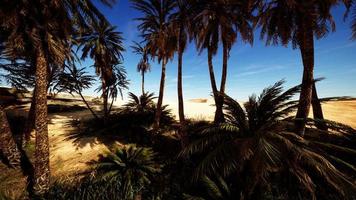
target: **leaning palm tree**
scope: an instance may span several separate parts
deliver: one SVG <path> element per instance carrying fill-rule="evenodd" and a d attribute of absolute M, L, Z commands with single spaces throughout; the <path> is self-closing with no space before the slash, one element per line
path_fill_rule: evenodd
<path fill-rule="evenodd" d="M 286 45 L 290 42 L 292 42 L 293 48 L 299 48 L 301 52 L 303 64 L 303 74 L 301 94 L 300 94 L 298 110 L 296 116 L 296 132 L 302 136 L 304 133 L 306 120 L 308 116 L 312 100 L 314 89 L 314 99 L 317 99 L 313 73 L 314 71 L 314 36 L 318 39 L 324 38 L 329 31 L 335 31 L 335 24 L 330 10 L 340 2 L 336 0 L 315 0 L 311 1 L 307 0 L 299 1 L 292 1 L 278 0 L 265 2 L 260 11 L 259 22 L 258 22 L 261 27 L 261 38 L 266 38 L 267 45 L 280 43 Z M 318 108 L 313 110 L 321 112 L 315 113 L 317 118 L 322 118 L 321 107 L 319 101 L 312 101 L 316 103 L 312 105 Z"/>
<path fill-rule="evenodd" d="M 157 106 L 157 110 L 155 116 L 155 121 L 153 125 L 153 130 L 158 130 L 160 123 L 160 116 L 162 112 L 162 109 L 164 90 L 166 71 L 166 65 L 169 60 L 173 58 L 176 46 L 175 38 L 173 33 L 169 25 L 169 18 L 175 6 L 175 1 L 171 0 L 131 0 L 133 4 L 133 7 L 145 15 L 136 19 L 141 22 L 138 27 L 142 34 L 144 41 L 149 49 L 149 53 L 153 58 L 157 58 L 158 62 L 162 64 L 160 86 L 158 99 Z"/>
<path fill-rule="evenodd" d="M 216 110 L 214 122 L 219 123 L 224 121 L 223 110 L 223 100 L 226 86 L 227 72 L 227 64 L 231 48 L 235 42 L 239 33 L 242 41 L 252 43 L 253 37 L 252 27 L 250 23 L 252 5 L 250 0 L 239 1 L 241 2 L 222 0 L 211 0 L 207 1 L 203 0 L 196 0 L 194 3 L 194 18 L 193 23 L 195 27 L 194 33 L 197 46 L 200 52 L 207 48 L 208 58 L 208 62 L 210 78 L 213 93 L 216 106 Z M 220 90 L 218 90 L 215 78 L 213 66 L 212 62 L 213 56 L 217 53 L 218 47 L 221 42 L 223 49 L 223 60 Z"/>
<path fill-rule="evenodd" d="M 31 56 L 25 60 L 33 60 L 36 65 L 36 70 L 35 74 L 36 78 L 35 85 L 36 90 L 35 97 L 35 122 L 36 140 L 34 182 L 34 190 L 35 194 L 42 195 L 48 191 L 50 180 L 49 155 L 48 129 L 47 124 L 47 88 L 48 64 L 62 65 L 70 52 L 70 46 L 72 36 L 76 30 L 80 32 L 87 26 L 87 22 L 91 21 L 105 20 L 105 18 L 98 10 L 90 0 L 75 0 L 71 1 L 63 0 L 42 1 L 38 0 L 30 1 L 18 1 L 6 0 L 1 2 L 0 11 L 0 26 L 1 32 L 0 38 L 4 43 L 4 47 L 10 52 L 14 60 L 26 56 Z M 112 0 L 102 0 L 103 3 L 111 4 Z M 2 35 L 5 31 L 7 34 Z"/>
<path fill-rule="evenodd" d="M 155 157 L 156 155 L 151 148 L 138 147 L 131 145 L 123 147 L 116 147 L 112 152 L 108 152 L 105 156 L 100 158 L 94 165 L 94 168 L 98 175 L 108 181 L 116 180 L 120 180 L 121 184 L 121 193 L 122 199 L 132 200 L 135 199 L 141 199 L 141 194 L 143 189 L 147 188 L 151 181 L 154 175 L 161 171 L 161 166 L 155 162 Z"/>
<path fill-rule="evenodd" d="M 227 96 L 225 98 L 225 104 L 224 108 L 226 117 L 226 123 L 209 127 L 201 133 L 201 138 L 193 142 L 181 152 L 181 156 L 190 156 L 197 153 L 204 158 L 199 162 L 195 172 L 195 180 L 206 174 L 209 175 L 219 173 L 226 177 L 236 176 L 241 177 L 249 177 L 238 184 L 239 191 L 241 192 L 241 198 L 250 198 L 262 187 L 270 187 L 273 183 L 272 178 L 280 176 L 286 178 L 283 180 L 297 180 L 290 183 L 295 187 L 301 188 L 297 191 L 301 197 L 314 199 L 318 196 L 327 195 L 318 190 L 314 185 L 318 183 L 320 187 L 326 187 L 332 189 L 342 196 L 347 197 L 355 191 L 355 186 L 348 179 L 345 174 L 339 171 L 327 158 L 328 158 L 323 151 L 319 151 L 319 147 L 312 146 L 312 143 L 293 133 L 288 131 L 288 123 L 281 120 L 289 116 L 296 109 L 298 102 L 289 100 L 300 91 L 300 86 L 294 87 L 284 92 L 282 87 L 283 81 L 279 81 L 274 85 L 263 90 L 262 94 L 258 98 L 254 95 L 250 97 L 243 107 L 235 100 Z M 282 184 L 279 189 L 284 189 Z"/>
<path fill-rule="evenodd" d="M 90 111 L 95 118 L 98 119 L 98 117 L 87 101 L 83 95 L 83 90 L 90 88 L 95 80 L 95 78 L 91 75 L 87 74 L 84 67 L 79 69 L 75 66 L 74 62 L 72 66 L 67 66 L 64 72 L 60 74 L 58 83 L 55 85 L 55 89 L 59 92 L 66 92 L 72 95 L 74 93 L 79 95 L 84 103 Z"/>
<path fill-rule="evenodd" d="M 146 73 L 150 71 L 151 67 L 148 60 L 148 53 L 149 49 L 148 49 L 147 45 L 142 46 L 140 43 L 136 42 L 134 42 L 134 46 L 132 46 L 133 52 L 138 55 L 142 57 L 137 65 L 137 71 L 141 73 L 142 78 L 141 85 L 142 90 L 142 94 L 143 96 L 145 92 L 144 87 L 145 77 L 145 73 Z"/>
<path fill-rule="evenodd" d="M 101 88 L 103 100 L 104 114 L 104 120 L 108 117 L 109 112 L 108 97 L 109 93 L 108 88 L 115 82 L 114 67 L 122 62 L 122 52 L 125 50 L 122 43 L 123 39 L 120 32 L 115 31 L 116 27 L 111 25 L 107 23 L 93 23 L 87 33 L 83 34 L 79 39 L 81 44 L 80 46 L 82 49 L 82 54 L 81 58 L 84 59 L 88 56 L 94 60 L 94 66 L 97 74 L 101 79 Z"/>

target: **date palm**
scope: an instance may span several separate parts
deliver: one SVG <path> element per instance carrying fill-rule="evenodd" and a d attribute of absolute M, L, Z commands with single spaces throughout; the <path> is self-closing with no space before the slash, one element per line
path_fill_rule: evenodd
<path fill-rule="evenodd" d="M 84 97 L 82 93 L 83 90 L 90 88 L 95 80 L 96 79 L 92 76 L 87 74 L 87 73 L 84 68 L 78 69 L 74 64 L 71 66 L 67 66 L 65 70 L 59 77 L 59 81 L 56 85 L 55 87 L 58 92 L 66 92 L 70 94 L 74 93 L 79 94 L 85 104 L 95 118 L 98 119 L 98 117 L 94 111 Z"/>
<path fill-rule="evenodd" d="M 134 42 L 134 46 L 132 46 L 133 52 L 138 55 L 142 57 L 137 65 L 137 71 L 141 73 L 142 78 L 141 85 L 142 91 L 142 95 L 146 94 L 145 93 L 144 87 L 145 79 L 145 73 L 149 72 L 151 69 L 150 62 L 149 64 L 148 57 L 149 50 L 147 46 L 147 45 L 142 46 L 140 43 L 136 42 Z"/>
<path fill-rule="evenodd" d="M 82 49 L 82 54 L 81 58 L 84 59 L 88 56 L 94 60 L 94 65 L 96 73 L 101 79 L 101 88 L 103 100 L 104 114 L 104 120 L 108 117 L 109 112 L 108 101 L 108 97 L 109 93 L 108 88 L 115 82 L 114 67 L 122 62 L 122 52 L 125 50 L 122 43 L 123 39 L 120 32 L 115 31 L 116 27 L 111 25 L 107 23 L 92 23 L 87 33 L 83 34 L 79 39 L 81 44 L 80 46 Z"/>
<path fill-rule="evenodd" d="M 175 37 L 169 25 L 169 19 L 172 12 L 175 7 L 175 1 L 171 0 L 131 0 L 134 8 L 143 13 L 143 16 L 136 19 L 141 22 L 138 27 L 142 34 L 142 36 L 149 50 L 149 54 L 154 58 L 156 58 L 161 65 L 162 65 L 161 74 L 160 86 L 156 112 L 155 117 L 155 121 L 153 125 L 153 130 L 158 130 L 160 123 L 160 116 L 162 112 L 162 107 L 164 92 L 165 81 L 166 71 L 166 65 L 169 60 L 173 58 L 176 47 Z"/>
<path fill-rule="evenodd" d="M 92 21 L 105 20 L 104 16 L 97 10 L 91 0 L 75 0 L 71 1 L 65 0 L 45 0 L 19 1 L 5 0 L 1 2 L 0 11 L 0 29 L 7 33 L 5 36 L 2 31 L 0 37 L 4 42 L 4 47 L 11 52 L 14 60 L 26 56 L 31 56 L 26 60 L 33 60 L 36 66 L 36 70 L 35 74 L 36 78 L 35 85 L 36 90 L 35 97 L 35 122 L 36 140 L 34 182 L 34 191 L 36 195 L 42 195 L 48 191 L 50 180 L 48 128 L 47 125 L 47 88 L 48 64 L 62 65 L 70 52 L 70 46 L 71 38 L 75 30 L 81 31 L 87 24 L 88 21 Z M 108 4 L 112 2 L 108 0 L 101 0 Z"/>
<path fill-rule="evenodd" d="M 286 45 L 291 42 L 294 49 L 295 48 L 299 48 L 302 56 L 303 66 L 302 88 L 299 100 L 299 107 L 296 116 L 296 132 L 302 136 L 304 133 L 306 120 L 308 116 L 310 108 L 312 102 L 317 103 L 312 106 L 315 107 L 316 114 L 320 114 L 315 118 L 323 118 L 319 101 L 312 101 L 313 99 L 317 100 L 317 96 L 314 81 L 313 82 L 314 76 L 314 38 L 319 39 L 323 38 L 331 31 L 335 31 L 335 24 L 331 13 L 331 9 L 338 4 L 339 0 L 304 0 L 300 1 L 288 0 L 277 0 L 265 2 L 260 13 L 259 24 L 261 27 L 261 38 L 265 38 L 267 44 L 276 44 L 280 43 Z M 313 89 L 314 91 L 314 98 L 313 95 Z"/>
<path fill-rule="evenodd" d="M 236 41 L 238 33 L 241 37 L 241 40 L 247 42 L 252 43 L 253 37 L 252 27 L 250 23 L 252 5 L 250 0 L 239 1 L 219 0 L 211 0 L 207 1 L 201 0 L 195 0 L 195 11 L 194 24 L 196 29 L 194 30 L 196 43 L 200 52 L 207 48 L 208 58 L 208 62 L 210 78 L 213 93 L 216 106 L 216 111 L 214 121 L 217 123 L 224 122 L 223 110 L 223 100 L 226 86 L 227 72 L 228 67 L 227 64 L 231 48 Z M 217 52 L 219 44 L 222 44 L 223 52 L 223 61 L 220 88 L 218 91 L 212 61 L 213 57 Z"/>
<path fill-rule="evenodd" d="M 171 24 L 172 28 L 176 35 L 177 41 L 177 48 L 176 46 L 178 57 L 178 66 L 177 83 L 178 105 L 178 109 L 179 119 L 180 123 L 179 134 L 181 141 L 181 145 L 184 146 L 187 144 L 187 134 L 185 117 L 184 112 L 183 88 L 182 72 L 183 70 L 183 55 L 187 45 L 188 39 L 192 39 L 191 15 L 192 7 L 189 1 L 183 0 L 178 0 L 176 4 L 176 12 L 171 15 Z"/>
<path fill-rule="evenodd" d="M 250 97 L 243 107 L 236 101 L 226 95 L 224 102 L 224 107 L 226 118 L 226 123 L 225 123 L 208 128 L 201 133 L 201 138 L 193 142 L 181 152 L 181 156 L 189 156 L 196 154 L 203 156 L 196 169 L 195 176 L 195 180 L 206 174 L 209 175 L 219 173 L 226 177 L 236 176 L 239 177 L 249 177 L 246 179 L 238 179 L 243 180 L 238 187 L 241 192 L 242 197 L 249 198 L 256 193 L 256 189 L 262 186 L 270 186 L 274 183 L 271 178 L 279 174 L 286 178 L 286 180 L 297 180 L 291 184 L 295 187 L 302 188 L 298 191 L 303 191 L 299 195 L 307 195 L 313 199 L 318 196 L 327 195 L 317 191 L 314 184 L 319 184 L 326 183 L 326 185 L 338 193 L 347 197 L 348 191 L 351 195 L 355 190 L 355 186 L 348 179 L 345 174 L 339 171 L 327 158 L 330 158 L 322 151 L 318 151 L 319 147 L 312 146 L 312 143 L 293 133 L 289 132 L 282 120 L 289 116 L 296 109 L 298 102 L 289 100 L 300 91 L 301 86 L 294 87 L 284 92 L 282 87 L 283 81 L 279 81 L 274 85 L 263 90 L 262 94 L 258 98 L 254 95 Z M 315 181 L 323 180 L 319 183 Z"/>

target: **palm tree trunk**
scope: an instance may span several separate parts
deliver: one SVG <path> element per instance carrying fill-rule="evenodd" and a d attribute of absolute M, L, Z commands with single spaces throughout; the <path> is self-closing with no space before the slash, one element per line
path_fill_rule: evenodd
<path fill-rule="evenodd" d="M 165 80 L 166 68 L 166 59 L 163 59 L 162 62 L 161 78 L 160 83 L 160 87 L 159 94 L 156 111 L 155 116 L 155 118 L 153 126 L 153 130 L 156 131 L 157 131 L 160 125 L 160 120 L 161 116 L 163 99 L 164 91 Z"/>
<path fill-rule="evenodd" d="M 81 92 L 78 92 L 82 99 L 85 104 L 95 118 L 98 119 L 98 117 L 92 109 L 88 103 L 85 99 Z"/>
<path fill-rule="evenodd" d="M 314 42 L 313 33 L 311 29 L 306 29 L 305 33 L 304 42 L 301 42 L 300 47 L 303 63 L 303 73 L 302 84 L 299 101 L 298 109 L 297 111 L 295 125 L 296 129 L 296 133 L 304 137 L 306 121 L 308 117 L 312 100 L 312 92 L 314 79 L 313 75 L 314 65 Z"/>
<path fill-rule="evenodd" d="M 142 94 L 143 96 L 145 92 L 144 88 L 145 76 L 145 72 L 142 71 Z"/>
<path fill-rule="evenodd" d="M 216 123 L 220 123 L 224 122 L 223 107 L 225 91 L 226 86 L 227 72 L 228 53 L 226 42 L 224 42 L 223 45 L 223 60 L 222 73 L 220 89 L 218 96 L 217 107 L 217 111 L 216 113 L 214 122 Z"/>
<path fill-rule="evenodd" d="M 36 92 L 36 89 L 33 90 L 33 91 L 30 108 L 29 111 L 27 120 L 25 126 L 23 136 L 24 134 L 23 145 L 24 146 L 26 146 L 29 142 L 31 138 L 31 133 L 34 128 L 35 118 L 35 108 L 36 100 L 35 96 Z"/>
<path fill-rule="evenodd" d="M 107 87 L 106 82 L 103 78 L 102 81 L 102 90 L 103 94 L 102 92 L 103 100 L 104 116 L 104 123 L 107 119 L 108 115 L 108 100 Z"/>
<path fill-rule="evenodd" d="M 316 120 L 315 124 L 318 129 L 326 131 L 328 130 L 328 128 L 325 122 L 323 121 L 324 119 L 322 108 L 320 101 L 318 97 L 315 83 L 314 81 L 312 88 L 312 101 L 313 115 L 315 120 Z"/>
<path fill-rule="evenodd" d="M 219 103 L 218 102 L 218 91 L 217 89 L 213 66 L 212 59 L 213 58 L 212 53 L 210 49 L 208 49 L 208 64 L 210 80 L 213 93 L 214 101 L 215 101 L 216 109 L 214 120 L 214 122 L 218 121 L 217 119 L 223 114 L 218 112 L 223 111 L 218 108 Z"/>
<path fill-rule="evenodd" d="M 36 69 L 36 80 L 35 85 L 36 89 L 35 98 L 36 103 L 35 106 L 35 129 L 36 133 L 35 154 L 35 159 L 34 182 L 34 191 L 35 195 L 42 195 L 46 193 L 49 189 L 50 179 L 49 156 L 49 140 L 48 135 L 47 112 L 47 61 L 43 50 L 41 46 L 37 46 Z"/>
<path fill-rule="evenodd" d="M 4 108 L 0 105 L 0 154 L 5 158 L 9 165 L 10 166 L 14 167 L 18 167 L 20 165 L 21 161 L 21 153 L 13 137 L 7 118 Z"/>
<path fill-rule="evenodd" d="M 179 133 L 181 142 L 181 146 L 184 147 L 188 144 L 188 139 L 186 129 L 186 125 L 184 113 L 184 107 L 182 81 L 182 64 L 183 54 L 183 50 L 181 47 L 181 45 L 179 45 L 178 58 L 178 81 L 177 85 L 178 95 L 178 108 L 179 114 L 180 126 Z"/>

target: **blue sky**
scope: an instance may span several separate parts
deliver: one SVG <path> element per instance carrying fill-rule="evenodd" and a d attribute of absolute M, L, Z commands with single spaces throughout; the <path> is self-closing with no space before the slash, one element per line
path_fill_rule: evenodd
<path fill-rule="evenodd" d="M 299 50 L 293 50 L 291 47 L 271 46 L 266 47 L 264 42 L 259 39 L 258 29 L 255 33 L 255 40 L 253 46 L 244 44 L 239 41 L 235 44 L 231 51 L 228 68 L 227 94 L 239 100 L 246 100 L 251 93 L 259 93 L 265 87 L 281 79 L 287 80 L 286 87 L 294 86 L 301 82 L 302 70 L 302 64 Z M 318 91 L 320 97 L 337 96 L 356 96 L 356 41 L 350 41 L 351 32 L 349 20 L 345 21 L 343 19 L 344 8 L 341 6 L 334 9 L 333 13 L 337 26 L 336 32 L 330 33 L 327 37 L 315 42 L 315 77 L 323 77 L 327 78 L 317 84 Z M 136 71 L 136 67 L 139 57 L 133 54 L 130 48 L 133 40 L 140 41 L 139 34 L 137 28 L 138 22 L 133 19 L 141 14 L 132 8 L 128 0 L 119 0 L 113 8 L 109 8 L 98 4 L 99 8 L 107 17 L 110 22 L 117 27 L 118 31 L 122 32 L 125 39 L 126 52 L 124 52 L 124 66 L 126 67 L 131 84 L 129 91 L 139 94 L 141 77 Z M 211 93 L 207 64 L 207 57 L 204 51 L 200 56 L 196 51 L 195 44 L 190 44 L 184 55 L 183 62 L 183 66 L 184 96 L 185 100 L 196 98 L 209 98 Z M 167 74 L 165 92 L 165 100 L 172 102 L 177 100 L 176 89 L 177 60 L 175 59 L 167 65 Z M 146 89 L 158 95 L 161 66 L 157 63 L 151 62 L 152 68 L 151 72 L 146 75 Z M 222 54 L 220 51 L 214 58 L 214 65 L 219 84 L 220 79 L 222 60 Z M 87 60 L 82 66 L 90 66 L 93 61 Z M 91 90 L 85 94 L 99 96 Z M 89 69 L 92 73 L 94 69 Z"/>

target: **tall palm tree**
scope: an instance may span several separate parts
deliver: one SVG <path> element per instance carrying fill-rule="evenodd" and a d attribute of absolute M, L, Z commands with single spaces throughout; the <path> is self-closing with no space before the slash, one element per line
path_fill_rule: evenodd
<path fill-rule="evenodd" d="M 241 40 L 246 42 L 253 43 L 253 36 L 252 27 L 250 23 L 251 17 L 251 12 L 252 5 L 250 0 L 245 0 L 240 2 L 224 0 L 212 0 L 206 1 L 200 0 L 196 0 L 195 3 L 194 24 L 196 29 L 194 30 L 196 39 L 197 46 L 200 52 L 207 48 L 208 58 L 208 62 L 210 78 L 213 93 L 216 106 L 216 111 L 214 121 L 217 123 L 223 122 L 224 118 L 222 110 L 223 105 L 223 101 L 226 85 L 228 60 L 230 51 L 237 38 L 238 33 L 241 37 Z M 221 81 L 219 91 L 216 84 L 212 59 L 217 52 L 219 44 L 222 44 L 223 50 L 223 60 Z"/>
<path fill-rule="evenodd" d="M 96 72 L 96 74 L 100 76 L 101 80 L 101 88 L 103 100 L 104 114 L 104 121 L 108 116 L 109 112 L 108 101 L 108 97 L 109 93 L 108 89 L 115 81 L 114 67 L 122 62 L 122 52 L 125 50 L 122 43 L 123 39 L 120 32 L 115 31 L 116 27 L 109 24 L 105 22 L 106 23 L 92 23 L 90 29 L 87 33 L 83 34 L 79 40 L 81 44 L 80 47 L 82 47 L 82 54 L 81 58 L 84 59 L 88 56 L 94 60 L 94 65 Z"/>
<path fill-rule="evenodd" d="M 310 199 L 314 199 L 319 195 L 329 195 L 318 192 L 314 185 L 316 180 L 321 182 L 316 184 L 326 183 L 328 187 L 330 187 L 342 195 L 352 194 L 355 190 L 353 183 L 328 160 L 327 152 L 319 151 L 320 146 L 314 146 L 313 141 L 308 141 L 297 135 L 288 131 L 283 120 L 286 118 L 296 109 L 298 102 L 294 101 L 290 101 L 293 96 L 300 91 L 301 86 L 294 87 L 284 92 L 282 87 L 283 81 L 279 81 L 274 85 L 264 89 L 260 96 L 252 95 L 243 107 L 236 101 L 226 95 L 224 102 L 224 108 L 226 116 L 226 123 L 210 127 L 203 131 L 200 138 L 187 146 L 181 153 L 182 156 L 190 156 L 194 154 L 198 154 L 203 157 L 199 162 L 195 172 L 195 180 L 207 174 L 208 175 L 219 173 L 226 177 L 236 176 L 241 177 L 249 177 L 246 179 L 242 179 L 238 185 L 239 191 L 244 198 L 250 199 L 251 195 L 255 194 L 258 187 L 265 186 L 269 187 L 273 183 L 271 173 L 275 176 L 282 175 L 287 180 L 296 180 L 296 184 L 303 189 L 299 190 L 297 195 L 308 195 Z M 296 188 L 294 181 L 291 187 Z M 281 188 L 288 186 L 282 185 Z"/>
<path fill-rule="evenodd" d="M 140 43 L 136 42 L 134 42 L 134 46 L 131 46 L 133 50 L 133 52 L 142 57 L 137 65 L 137 71 L 141 73 L 142 79 L 141 83 L 142 95 L 146 94 L 145 93 L 144 87 L 145 79 L 145 73 L 149 72 L 151 69 L 151 67 L 148 60 L 148 56 L 149 50 L 147 46 L 147 45 L 142 46 Z"/>
<path fill-rule="evenodd" d="M 187 137 L 186 124 L 184 112 L 183 86 L 182 74 L 183 62 L 183 54 L 186 48 L 188 40 L 192 38 L 191 17 L 191 5 L 188 1 L 184 0 L 178 0 L 176 4 L 176 12 L 172 14 L 171 18 L 171 24 L 174 31 L 176 35 L 177 41 L 178 66 L 177 82 L 178 104 L 178 111 L 180 123 L 179 135 L 181 139 L 182 146 L 185 146 L 187 143 Z"/>
<path fill-rule="evenodd" d="M 331 8 L 337 5 L 339 1 L 335 0 L 313 0 L 293 1 L 276 0 L 276 1 L 266 2 L 265 1 L 260 13 L 259 24 L 261 27 L 261 38 L 266 38 L 266 44 L 276 44 L 280 43 L 286 45 L 290 42 L 292 42 L 293 48 L 299 48 L 302 56 L 303 66 L 302 88 L 299 100 L 299 107 L 296 116 L 296 132 L 302 136 L 304 133 L 306 120 L 308 116 L 312 101 L 313 87 L 315 87 L 313 79 L 314 79 L 314 38 L 319 39 L 325 37 L 328 32 L 335 30 L 335 25 L 331 13 Z M 314 99 L 317 99 L 316 88 L 314 94 Z M 318 117 L 322 117 L 320 113 Z M 319 107 L 321 105 L 314 105 Z M 321 108 L 314 111 L 321 110 Z M 318 101 L 313 102 L 318 103 Z"/>
<path fill-rule="evenodd" d="M 175 6 L 175 1 L 171 0 L 131 0 L 134 8 L 138 10 L 145 15 L 136 19 L 141 22 L 138 27 L 142 34 L 143 38 L 147 45 L 149 49 L 149 53 L 153 58 L 157 58 L 158 62 L 162 64 L 160 85 L 159 94 L 157 105 L 157 110 L 155 116 L 155 121 L 153 125 L 153 130 L 158 130 L 160 123 L 160 116 L 162 112 L 162 107 L 164 91 L 166 71 L 166 65 L 169 60 L 173 58 L 176 47 L 175 37 L 169 25 L 169 19 L 172 12 Z"/>
<path fill-rule="evenodd" d="M 155 162 L 155 154 L 151 148 L 146 148 L 130 145 L 128 146 L 115 148 L 112 152 L 108 152 L 105 156 L 101 158 L 95 163 L 94 168 L 99 175 L 105 179 L 109 181 L 114 180 L 120 180 L 121 184 L 121 188 L 122 199 L 133 200 L 137 200 L 141 199 L 142 190 L 146 188 L 150 183 L 154 175 L 161 171 L 161 166 Z"/>
<path fill-rule="evenodd" d="M 105 20 L 105 17 L 101 14 L 90 0 L 75 0 L 71 1 L 65 0 L 50 0 L 44 1 L 40 0 L 26 1 L 19 1 L 5 0 L 1 2 L 0 11 L 0 30 L 5 30 L 10 34 L 4 35 L 2 31 L 0 38 L 4 38 L 5 48 L 12 51 L 13 60 L 23 57 L 23 55 L 30 56 L 29 60 L 33 60 L 36 66 L 36 70 L 35 74 L 36 78 L 35 85 L 36 90 L 35 97 L 35 122 L 36 140 L 34 182 L 34 191 L 36 195 L 41 195 L 47 192 L 49 188 L 50 179 L 49 156 L 49 148 L 47 118 L 47 87 L 48 65 L 53 64 L 62 65 L 70 51 L 70 47 L 71 37 L 76 29 L 80 31 L 87 25 L 87 21 L 92 21 Z M 102 0 L 102 2 L 109 4 L 111 0 Z"/>

